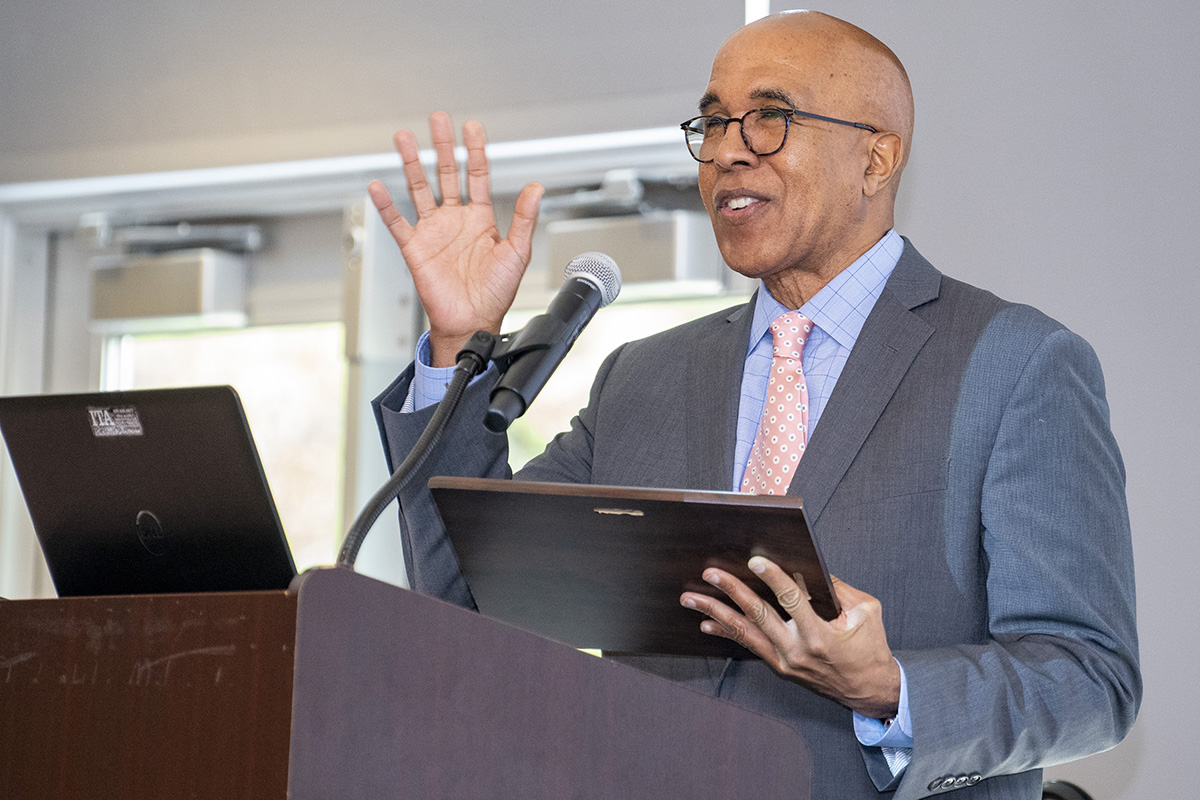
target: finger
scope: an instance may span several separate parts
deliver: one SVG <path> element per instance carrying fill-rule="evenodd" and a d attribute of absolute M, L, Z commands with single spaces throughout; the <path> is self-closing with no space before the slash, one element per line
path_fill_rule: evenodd
<path fill-rule="evenodd" d="M 463 130 L 464 143 L 467 150 L 467 179 L 468 199 L 473 204 L 491 206 L 490 169 L 486 153 L 486 134 L 481 123 L 473 119 L 465 123 Z"/>
<path fill-rule="evenodd" d="M 412 227 L 396 208 L 386 187 L 382 182 L 375 180 L 368 185 L 368 193 L 382 220 L 399 246 L 403 247 L 412 236 Z"/>
<path fill-rule="evenodd" d="M 714 568 L 708 568 L 702 575 L 703 579 L 726 594 L 738 607 L 746 618 L 755 626 L 764 632 L 768 637 L 779 641 L 783 641 L 785 624 L 773 607 L 743 582 L 727 572 Z"/>
<path fill-rule="evenodd" d="M 454 153 L 455 137 L 453 126 L 449 115 L 444 112 L 435 112 L 430 118 L 430 125 L 437 162 L 438 183 L 442 198 L 442 204 L 452 206 L 460 204 L 459 169 Z"/>
<path fill-rule="evenodd" d="M 863 624 L 873 615 L 882 615 L 881 607 L 877 598 L 846 583 L 835 576 L 830 576 L 834 592 L 842 609 L 841 615 L 834 621 L 834 625 L 846 631 L 852 630 Z"/>
<path fill-rule="evenodd" d="M 802 585 L 803 578 L 799 576 L 800 580 L 788 575 L 776 563 L 760 556 L 754 556 L 748 563 L 749 568 L 764 582 L 776 597 L 780 605 L 789 616 L 799 624 L 810 621 L 810 617 L 817 620 L 817 616 L 812 609 L 807 588 Z"/>
<path fill-rule="evenodd" d="M 394 136 L 395 146 L 402 160 L 409 193 L 419 218 L 437 209 L 437 202 L 419 158 L 419 151 L 415 135 L 410 130 L 400 130 Z"/>
<path fill-rule="evenodd" d="M 830 575 L 831 582 L 834 593 L 843 609 L 862 605 L 877 600 L 872 595 L 854 587 L 835 576 Z"/>
<path fill-rule="evenodd" d="M 523 254 L 527 261 L 532 251 L 532 240 L 536 226 L 540 208 L 540 203 L 544 193 L 544 187 L 539 183 L 530 183 L 523 188 L 516 201 L 513 218 L 508 235 L 508 240 L 515 250 Z"/>
<path fill-rule="evenodd" d="M 799 588 L 804 599 L 810 603 L 812 598 L 811 593 L 807 588 L 806 582 L 804 576 L 799 572 L 791 573 L 791 576 Z"/>
<path fill-rule="evenodd" d="M 765 660 L 769 659 L 774 653 L 774 647 L 768 637 L 745 617 L 717 599 L 702 594 L 689 592 L 681 595 L 681 606 L 699 611 L 710 618 L 701 622 L 701 631 L 707 634 L 729 639 L 743 646 Z"/>

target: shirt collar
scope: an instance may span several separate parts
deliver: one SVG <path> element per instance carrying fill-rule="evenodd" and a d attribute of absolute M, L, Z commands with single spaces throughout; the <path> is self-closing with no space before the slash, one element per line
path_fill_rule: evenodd
<path fill-rule="evenodd" d="M 798 310 L 822 331 L 834 339 L 847 350 L 852 349 L 867 317 L 882 291 L 904 248 L 903 239 L 892 229 L 864 254 L 836 276 Z M 763 284 L 759 287 L 747 351 L 752 350 L 761 338 L 766 335 L 770 325 L 778 316 L 790 310 L 773 297 Z"/>

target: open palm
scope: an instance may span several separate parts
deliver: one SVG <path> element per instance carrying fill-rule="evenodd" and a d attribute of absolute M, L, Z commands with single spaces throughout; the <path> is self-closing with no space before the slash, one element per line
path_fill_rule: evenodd
<path fill-rule="evenodd" d="M 478 329 L 498 332 L 503 318 L 511 304 L 531 256 L 532 238 L 543 188 L 537 184 L 527 185 L 518 197 L 508 238 L 501 238 L 491 201 L 489 169 L 485 153 L 486 136 L 480 123 L 472 121 L 464 125 L 464 140 L 467 150 L 467 203 L 460 197 L 458 165 L 454 157 L 454 133 L 449 117 L 440 111 L 431 117 L 430 124 L 437 160 L 438 181 L 442 199 L 439 205 L 419 159 L 416 138 L 410 131 L 398 131 L 394 140 L 401 157 L 410 195 L 417 212 L 417 224 L 411 225 L 395 206 L 386 188 L 377 180 L 368 187 L 372 200 L 403 254 L 430 322 L 430 341 L 434 366 L 449 366 L 463 343 Z"/>

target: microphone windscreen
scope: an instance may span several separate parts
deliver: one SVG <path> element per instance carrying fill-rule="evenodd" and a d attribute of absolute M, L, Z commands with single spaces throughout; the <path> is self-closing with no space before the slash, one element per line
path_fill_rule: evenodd
<path fill-rule="evenodd" d="M 586 279 L 593 283 L 601 292 L 601 307 L 608 305 L 618 296 L 621 286 L 621 278 L 620 271 L 615 261 L 607 255 L 599 252 L 587 252 L 573 258 L 564 271 L 564 282 L 576 277 Z"/>

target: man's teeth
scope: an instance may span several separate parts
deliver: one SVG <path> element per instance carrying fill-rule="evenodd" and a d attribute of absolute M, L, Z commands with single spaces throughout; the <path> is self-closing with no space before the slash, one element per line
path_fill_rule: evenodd
<path fill-rule="evenodd" d="M 754 198 L 746 197 L 739 197 L 731 199 L 728 203 L 728 207 L 732 210 L 739 210 L 759 201 Z"/>

